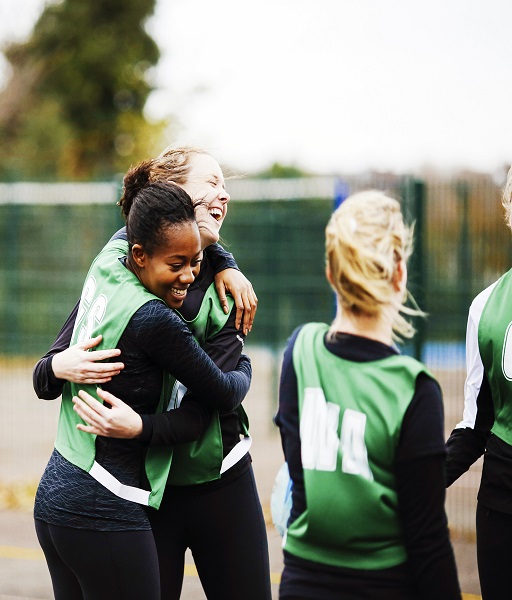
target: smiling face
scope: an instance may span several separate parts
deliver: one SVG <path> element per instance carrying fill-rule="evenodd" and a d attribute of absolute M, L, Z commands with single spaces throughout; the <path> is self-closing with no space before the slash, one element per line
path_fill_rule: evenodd
<path fill-rule="evenodd" d="M 218 163 L 208 154 L 195 153 L 190 156 L 188 176 L 186 182 L 180 185 L 191 197 L 195 208 L 195 214 L 201 237 L 201 244 L 203 249 L 219 240 L 219 232 L 227 212 L 227 207 L 230 197 L 226 190 L 222 171 Z"/>
<path fill-rule="evenodd" d="M 186 296 L 188 287 L 192 284 L 199 273 L 202 254 L 198 225 L 194 222 L 188 222 L 169 226 L 162 232 L 162 241 L 151 255 L 148 255 L 140 244 L 133 244 L 131 258 L 136 265 L 136 275 L 144 286 L 155 295 L 165 301 L 168 306 L 175 309 L 181 307 Z"/>

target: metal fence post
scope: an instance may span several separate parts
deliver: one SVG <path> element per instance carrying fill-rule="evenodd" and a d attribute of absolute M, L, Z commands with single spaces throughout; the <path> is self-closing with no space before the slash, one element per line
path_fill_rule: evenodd
<path fill-rule="evenodd" d="M 4 306 L 5 314 L 5 337 L 4 346 L 2 352 L 8 354 L 15 354 L 19 351 L 20 345 L 20 328 L 19 324 L 20 314 L 19 308 L 25 299 L 21 297 L 20 282 L 21 271 L 20 262 L 20 250 L 19 246 L 20 240 L 20 212 L 22 208 L 14 204 L 7 205 L 7 220 L 6 235 L 7 237 L 5 262 L 6 272 L 6 290 L 7 298 Z"/>
<path fill-rule="evenodd" d="M 414 224 L 414 243 L 413 252 L 408 264 L 408 287 L 416 302 L 422 310 L 427 311 L 425 290 L 427 285 L 424 259 L 425 255 L 424 251 L 426 242 L 425 237 L 425 184 L 422 180 L 418 180 L 411 177 L 406 177 L 402 180 L 401 187 L 402 209 L 405 221 L 409 225 Z M 422 360 L 426 334 L 426 326 L 425 319 L 419 318 L 414 320 L 416 332 L 410 347 L 413 355 L 417 360 Z"/>
<path fill-rule="evenodd" d="M 458 257 L 459 274 L 457 278 L 457 288 L 458 302 L 461 314 L 467 314 L 472 298 L 472 252 L 469 234 L 469 186 L 468 182 L 462 181 L 458 181 L 456 186 L 457 196 L 460 208 L 460 235 L 458 247 Z"/>

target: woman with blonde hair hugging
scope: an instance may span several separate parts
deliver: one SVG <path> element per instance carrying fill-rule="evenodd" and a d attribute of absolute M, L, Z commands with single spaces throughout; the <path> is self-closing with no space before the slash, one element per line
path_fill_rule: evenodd
<path fill-rule="evenodd" d="M 414 330 L 403 315 L 420 315 L 421 311 L 405 307 L 407 274 L 406 261 L 410 253 L 412 233 L 404 224 L 398 202 L 379 191 L 367 191 L 352 195 L 334 212 L 326 228 L 326 276 L 337 298 L 337 312 L 333 324 L 309 323 L 298 328 L 290 338 L 283 359 L 276 423 L 280 429 L 282 444 L 292 483 L 292 509 L 283 541 L 284 567 L 280 588 L 280 599 L 351 600 L 461 599 L 445 510 L 445 455 L 442 394 L 438 384 L 421 363 L 396 351 L 395 340 L 412 336 Z"/>

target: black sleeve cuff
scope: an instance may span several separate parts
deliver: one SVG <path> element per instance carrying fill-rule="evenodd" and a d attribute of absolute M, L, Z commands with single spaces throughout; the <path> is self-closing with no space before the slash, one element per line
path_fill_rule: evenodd
<path fill-rule="evenodd" d="M 53 400 L 59 397 L 62 393 L 65 382 L 65 380 L 57 378 L 53 372 L 52 366 L 53 354 L 40 359 L 34 368 L 33 373 L 33 384 L 34 390 L 38 398 L 46 400 Z"/>
<path fill-rule="evenodd" d="M 143 429 L 141 434 L 137 438 L 138 441 L 144 444 L 149 444 L 153 435 L 153 423 L 149 415 L 145 415 L 141 415 Z"/>

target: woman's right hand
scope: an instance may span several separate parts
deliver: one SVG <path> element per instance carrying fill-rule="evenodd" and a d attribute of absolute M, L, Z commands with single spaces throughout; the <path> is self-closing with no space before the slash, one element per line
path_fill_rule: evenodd
<path fill-rule="evenodd" d="M 123 362 L 112 362 L 104 363 L 100 361 L 118 356 L 122 353 L 119 349 L 110 349 L 95 351 L 88 351 L 100 343 L 103 336 L 99 335 L 79 344 L 74 345 L 63 351 L 54 355 L 52 361 L 52 369 L 54 374 L 57 378 L 66 380 L 74 383 L 91 384 L 100 384 L 108 382 L 124 368 Z"/>
<path fill-rule="evenodd" d="M 215 277 L 215 284 L 220 301 L 226 315 L 230 309 L 226 299 L 226 293 L 230 293 L 234 299 L 236 307 L 235 325 L 237 329 L 242 329 L 244 335 L 248 335 L 252 328 L 253 323 L 257 308 L 258 300 L 251 283 L 239 270 L 232 268 L 228 268 L 218 273 Z"/>
<path fill-rule="evenodd" d="M 76 428 L 86 433 L 108 437 L 124 439 L 130 439 L 138 437 L 143 432 L 143 423 L 140 415 L 120 399 L 100 388 L 95 391 L 105 404 L 101 403 L 91 395 L 83 390 L 78 390 L 78 396 L 73 396 L 74 410 L 87 424 L 77 423 Z M 106 403 L 111 407 L 105 406 Z"/>

